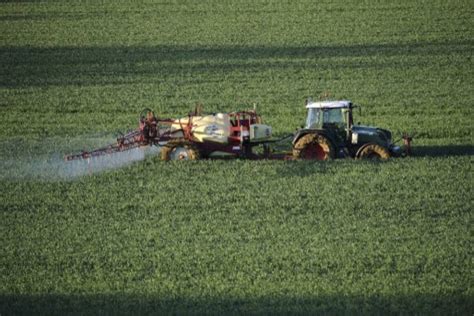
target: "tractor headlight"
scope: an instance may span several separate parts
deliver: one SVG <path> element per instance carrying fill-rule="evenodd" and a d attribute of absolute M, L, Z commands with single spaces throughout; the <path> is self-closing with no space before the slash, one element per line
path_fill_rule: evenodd
<path fill-rule="evenodd" d="M 400 146 L 391 146 L 390 149 L 391 154 L 394 156 L 400 156 L 402 152 L 402 150 Z"/>
<path fill-rule="evenodd" d="M 358 142 L 358 133 L 352 133 L 352 135 L 351 140 L 352 144 L 357 144 Z"/>

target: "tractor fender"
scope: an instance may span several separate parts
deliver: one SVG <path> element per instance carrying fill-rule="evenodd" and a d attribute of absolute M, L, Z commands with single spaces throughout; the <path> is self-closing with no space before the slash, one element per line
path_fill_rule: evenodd
<path fill-rule="evenodd" d="M 336 143 L 332 137 L 327 133 L 323 130 L 317 129 L 302 129 L 297 131 L 294 138 L 293 139 L 292 144 L 293 146 L 297 143 L 300 138 L 308 134 L 316 134 L 321 135 L 328 139 L 331 143 L 334 149 L 335 148 L 334 146 Z"/>

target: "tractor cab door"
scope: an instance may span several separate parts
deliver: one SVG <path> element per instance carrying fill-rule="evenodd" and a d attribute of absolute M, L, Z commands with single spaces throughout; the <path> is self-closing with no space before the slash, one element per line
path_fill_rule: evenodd
<path fill-rule="evenodd" d="M 347 139 L 349 132 L 347 128 L 348 126 L 347 122 L 348 118 L 346 114 L 346 108 L 337 107 L 339 108 L 324 108 L 322 113 L 323 119 L 322 117 L 323 124 L 322 122 L 323 129 L 333 135 L 334 139 L 336 139 L 338 143 L 344 143 Z"/>

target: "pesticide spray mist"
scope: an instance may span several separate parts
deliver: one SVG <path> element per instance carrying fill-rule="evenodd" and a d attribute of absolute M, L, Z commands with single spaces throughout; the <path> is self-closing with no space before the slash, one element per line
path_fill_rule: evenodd
<path fill-rule="evenodd" d="M 136 148 L 129 150 L 106 155 L 70 161 L 64 161 L 64 153 L 75 152 L 69 148 L 77 147 L 70 139 L 67 146 L 57 140 L 43 140 L 39 142 L 28 142 L 27 144 L 16 141 L 15 144 L 8 144 L 6 148 L 10 147 L 11 150 L 3 151 L 0 157 L 0 180 L 23 180 L 34 179 L 46 181 L 65 180 L 73 180 L 79 177 L 96 174 L 105 171 L 120 168 L 142 160 L 148 157 L 159 154 L 159 148 L 155 146 L 148 146 L 141 148 Z M 108 138 L 105 142 L 103 137 L 87 139 L 81 138 L 81 143 L 100 143 L 103 145 L 109 143 L 113 143 L 113 138 Z"/>
<path fill-rule="evenodd" d="M 112 169 L 123 167 L 132 163 L 133 162 L 145 159 L 145 149 L 136 148 L 127 151 L 101 156 L 65 162 L 61 162 L 58 167 L 62 178 L 72 178 L 88 174 L 92 174 Z"/>

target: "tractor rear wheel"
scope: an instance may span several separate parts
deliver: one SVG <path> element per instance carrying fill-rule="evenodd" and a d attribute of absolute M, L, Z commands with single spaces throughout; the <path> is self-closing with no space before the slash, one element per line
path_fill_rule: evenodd
<path fill-rule="evenodd" d="M 319 134 L 306 134 L 297 141 L 293 148 L 293 157 L 297 159 L 316 160 L 326 160 L 334 158 L 334 149 L 332 144 L 327 137 Z"/>
<path fill-rule="evenodd" d="M 176 139 L 174 140 L 170 140 L 161 150 L 161 160 L 167 161 L 174 160 L 198 160 L 200 157 L 199 150 L 190 142 L 183 139 Z"/>
<path fill-rule="evenodd" d="M 375 144 L 369 144 L 362 148 L 357 154 L 357 158 L 360 159 L 367 159 L 382 160 L 386 160 L 390 158 L 390 154 L 388 150 L 382 146 Z"/>

